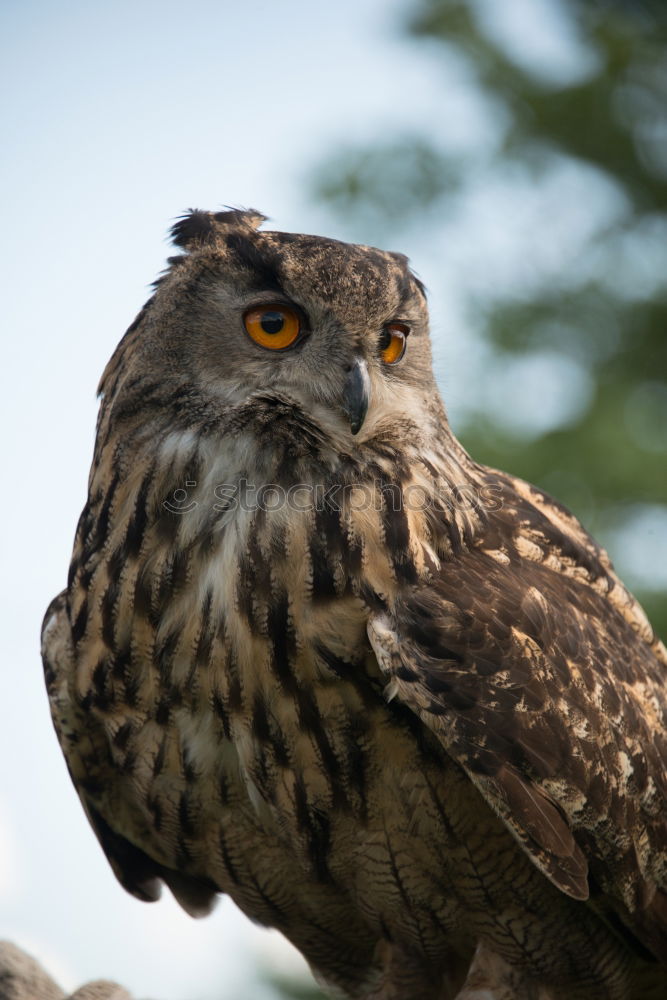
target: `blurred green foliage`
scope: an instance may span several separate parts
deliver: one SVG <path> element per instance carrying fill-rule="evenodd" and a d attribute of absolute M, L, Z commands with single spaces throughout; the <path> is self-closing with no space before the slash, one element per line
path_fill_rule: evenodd
<path fill-rule="evenodd" d="M 667 5 L 664 0 L 553 0 L 566 39 L 587 57 L 580 73 L 552 73 L 524 56 L 529 55 L 530 36 L 513 45 L 496 29 L 505 5 L 484 0 L 423 0 L 406 8 L 405 46 L 420 47 L 434 67 L 454 62 L 465 66 L 472 86 L 500 123 L 500 141 L 476 149 L 447 151 L 447 122 L 434 120 L 428 134 L 388 136 L 376 144 L 336 152 L 321 165 L 313 180 L 313 196 L 350 224 L 353 237 L 400 247 L 400 234 L 416 223 L 435 237 L 462 201 L 471 177 L 491 183 L 513 170 L 529 190 L 563 162 L 586 172 L 615 203 L 603 222 L 592 223 L 582 252 L 553 273 L 508 293 L 478 280 L 462 290 L 469 324 L 482 337 L 495 364 L 514 363 L 519 358 L 547 352 L 569 360 L 590 384 L 589 402 L 559 424 L 533 434 L 499 420 L 482 391 L 456 428 L 467 449 L 479 460 L 537 483 L 576 511 L 586 525 L 611 551 L 620 570 L 641 599 L 658 631 L 667 635 L 667 592 L 663 589 L 667 575 L 650 565 L 650 543 L 646 536 L 646 515 L 665 515 L 654 530 L 664 532 L 667 523 Z M 644 514 L 636 544 L 649 550 L 648 565 L 640 570 L 616 540 Z M 567 205 L 568 189 L 563 185 L 563 209 L 576 210 L 584 220 L 595 208 L 585 202 Z M 549 242 L 553 218 L 545 216 L 541 237 Z M 667 553 L 667 539 L 655 539 Z"/>
<path fill-rule="evenodd" d="M 326 1000 L 327 995 L 320 990 L 315 981 L 308 978 L 290 978 L 278 976 L 268 978 L 267 983 L 276 995 L 276 1000 L 322 1000 Z"/>

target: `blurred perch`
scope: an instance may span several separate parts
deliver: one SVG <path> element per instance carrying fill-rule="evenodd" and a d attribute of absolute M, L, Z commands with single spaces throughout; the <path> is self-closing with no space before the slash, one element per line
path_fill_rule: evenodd
<path fill-rule="evenodd" d="M 0 940 L 0 1000 L 132 1000 L 130 994 L 118 984 L 105 980 L 99 980 L 86 984 L 67 997 L 65 993 L 54 981 L 35 959 L 10 942 Z"/>

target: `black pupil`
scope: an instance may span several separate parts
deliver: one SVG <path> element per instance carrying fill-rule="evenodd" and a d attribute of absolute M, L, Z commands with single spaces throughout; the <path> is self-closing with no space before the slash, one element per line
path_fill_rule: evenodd
<path fill-rule="evenodd" d="M 275 311 L 267 311 L 262 315 L 261 322 L 261 326 L 264 332 L 271 335 L 277 334 L 281 332 L 285 323 L 285 317 L 281 312 Z"/>
<path fill-rule="evenodd" d="M 380 350 L 384 351 L 390 346 L 391 340 L 391 335 L 390 331 L 385 329 L 382 333 L 380 339 Z"/>

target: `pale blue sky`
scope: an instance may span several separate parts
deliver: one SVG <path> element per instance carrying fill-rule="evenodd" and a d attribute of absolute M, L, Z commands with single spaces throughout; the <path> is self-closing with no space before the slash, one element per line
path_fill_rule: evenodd
<path fill-rule="evenodd" d="M 91 977 L 114 976 L 139 996 L 161 1000 L 221 1000 L 261 994 L 249 985 L 259 949 L 278 957 L 277 936 L 253 928 L 226 899 L 207 921 L 193 922 L 168 897 L 153 907 L 134 901 L 116 882 L 77 802 L 51 728 L 38 658 L 38 628 L 47 603 L 64 584 L 76 522 L 84 500 L 96 413 L 95 388 L 105 362 L 145 298 L 169 251 L 164 238 L 172 219 L 189 206 L 252 205 L 270 216 L 275 227 L 346 237 L 344 229 L 310 201 L 304 184 L 313 165 L 342 143 L 437 127 L 452 149 L 496 142 L 503 123 L 474 96 L 465 68 L 431 48 L 406 45 L 397 35 L 402 3 L 392 0 L 245 2 L 48 2 L 7 0 L 0 10 L 3 163 L 2 182 L 3 363 L 0 378 L 3 442 L 0 704 L 3 710 L 0 731 L 0 933 L 37 954 L 68 987 Z M 541 190 L 528 194 L 515 176 L 470 191 L 447 226 L 411 229 L 401 244 L 432 291 L 435 351 L 440 379 L 452 414 L 464 412 L 482 349 L 466 329 L 457 287 L 476 278 L 510 288 L 557 270 L 588 239 L 581 224 L 601 226 L 623 208 L 618 192 L 591 175 L 561 163 Z M 547 0 L 503 0 L 518 55 L 563 78 L 585 73 L 590 56 L 562 37 Z M 540 373 L 497 372 L 482 390 L 499 399 L 499 420 L 511 393 L 515 423 L 561 413 L 573 377 L 545 358 Z M 538 402 L 513 391 L 518 379 L 541 384 Z M 552 211 L 566 190 L 568 204 L 587 204 L 587 214 Z M 549 241 L 535 241 L 545 210 L 553 223 Z M 491 17 L 499 5 L 479 0 L 481 15 Z"/>

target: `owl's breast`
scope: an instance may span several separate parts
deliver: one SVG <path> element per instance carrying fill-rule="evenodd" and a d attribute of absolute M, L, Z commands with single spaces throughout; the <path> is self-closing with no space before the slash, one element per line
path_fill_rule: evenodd
<path fill-rule="evenodd" d="M 235 897 L 263 871 L 286 858 L 288 876 L 279 883 L 284 894 L 292 870 L 319 887 L 334 882 L 378 912 L 398 890 L 394 869 L 410 857 L 415 871 L 437 873 L 444 838 L 438 794 L 452 765 L 409 713 L 387 703 L 382 680 L 365 631 L 370 611 L 392 600 L 401 586 L 427 572 L 432 555 L 420 512 L 395 502 L 391 469 L 378 464 L 366 475 L 293 478 L 279 489 L 235 499 L 218 487 L 237 487 L 242 477 L 219 464 L 184 464 L 182 443 L 168 475 L 161 479 L 133 470 L 99 498 L 100 509 L 83 515 L 69 604 L 76 646 L 75 696 L 106 741 L 108 759 L 99 766 L 110 778 L 96 795 L 96 807 L 161 864 L 208 876 Z M 100 546 L 86 524 L 106 511 L 108 531 Z M 256 918 L 272 922 L 254 895 L 246 907 Z M 191 493 L 183 498 L 175 486 L 182 483 Z"/>

